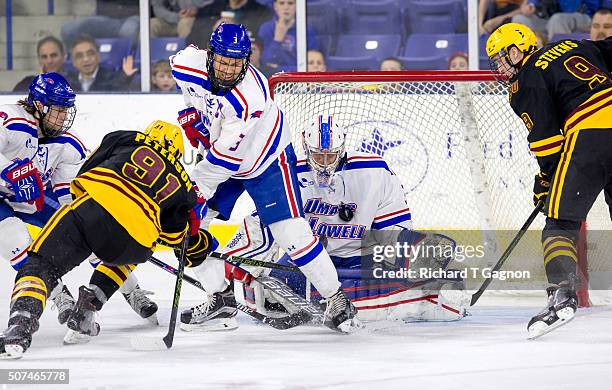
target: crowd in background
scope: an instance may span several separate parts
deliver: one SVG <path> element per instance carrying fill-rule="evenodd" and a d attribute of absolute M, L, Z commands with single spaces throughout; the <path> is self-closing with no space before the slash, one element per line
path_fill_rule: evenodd
<path fill-rule="evenodd" d="M 137 0 L 97 0 L 96 15 L 66 22 L 61 29 L 61 39 L 51 36 L 42 39 L 36 44 L 40 72 L 58 72 L 64 74 L 76 91 L 83 92 L 118 91 L 140 91 L 140 74 L 137 65 L 137 49 L 139 38 L 139 9 Z M 268 76 L 278 71 L 296 71 L 296 0 L 291 0 L 151 0 L 150 37 L 182 37 L 185 43 L 205 48 L 211 33 L 220 23 L 240 23 L 246 26 L 253 41 L 251 63 Z M 612 35 L 612 11 L 604 6 L 602 0 L 480 0 L 478 10 L 478 32 L 485 37 L 502 24 L 512 21 L 526 24 L 536 32 L 542 46 L 555 35 L 581 32 L 590 33 L 590 39 L 597 40 Z M 99 40 L 106 38 L 129 38 L 131 52 L 113 66 L 102 61 Z M 319 44 L 319 33 L 308 25 L 307 30 L 308 44 L 307 67 L 309 71 L 329 71 L 326 61 L 325 47 Z M 154 62 L 151 69 L 152 90 L 158 92 L 177 92 L 168 61 L 162 58 Z M 468 68 L 468 58 L 465 52 L 457 52 L 448 57 L 448 70 L 464 70 Z M 402 61 L 394 56 L 380 61 L 379 70 L 393 71 L 405 69 Z M 31 75 L 16 84 L 14 91 L 24 91 L 35 76 Z"/>

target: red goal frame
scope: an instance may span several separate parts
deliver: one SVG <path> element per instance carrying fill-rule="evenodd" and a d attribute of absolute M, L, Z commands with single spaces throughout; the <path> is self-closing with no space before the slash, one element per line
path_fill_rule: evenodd
<path fill-rule="evenodd" d="M 412 81 L 416 82 L 439 81 L 498 81 L 501 76 L 491 71 L 347 71 L 343 72 L 283 72 L 272 75 L 269 79 L 270 96 L 274 99 L 274 89 L 278 84 L 289 82 L 295 83 L 322 82 L 406 82 Z M 586 236 L 586 220 L 581 225 L 577 246 L 578 256 L 577 272 L 582 286 L 577 292 L 580 307 L 587 307 L 591 306 L 589 297 L 588 284 L 589 279 L 588 270 Z"/>

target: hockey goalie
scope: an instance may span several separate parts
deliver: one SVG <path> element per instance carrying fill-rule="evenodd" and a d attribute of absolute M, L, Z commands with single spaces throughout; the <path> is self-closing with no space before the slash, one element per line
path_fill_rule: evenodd
<path fill-rule="evenodd" d="M 324 244 L 337 270 L 344 291 L 358 309 L 358 318 L 363 321 L 395 320 L 412 321 L 432 320 L 437 321 L 459 320 L 466 315 L 469 299 L 463 288 L 463 281 L 458 279 L 418 278 L 419 272 L 415 272 L 416 278 L 381 278 L 381 272 L 372 272 L 375 267 L 395 271 L 426 268 L 446 270 L 453 257 L 441 255 L 454 252 L 455 242 L 448 237 L 437 234 L 426 234 L 411 230 L 411 216 L 400 181 L 380 155 L 345 150 L 345 131 L 328 116 L 320 116 L 303 131 L 303 146 L 306 159 L 297 161 L 298 177 L 305 217 L 314 233 Z M 321 301 L 320 296 L 303 274 L 244 266 L 250 274 L 226 264 L 226 283 L 237 280 L 236 288 L 243 287 L 245 301 L 259 312 L 270 315 L 289 309 L 257 283 L 248 283 L 252 278 L 266 273 L 283 281 L 299 294 L 314 302 Z M 221 252 L 231 255 L 287 264 L 291 264 L 287 255 L 281 255 L 269 229 L 260 222 L 256 212 L 245 218 L 240 228 Z M 374 259 L 374 254 L 389 246 L 393 248 L 409 248 L 409 252 L 385 257 L 382 261 Z M 426 251 L 418 249 L 428 247 L 451 248 L 450 251 Z"/>

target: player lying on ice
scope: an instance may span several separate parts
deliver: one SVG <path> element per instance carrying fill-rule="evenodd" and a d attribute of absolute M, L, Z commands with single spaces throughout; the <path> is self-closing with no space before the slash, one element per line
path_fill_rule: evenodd
<path fill-rule="evenodd" d="M 486 49 L 493 70 L 502 74 L 509 80 L 510 105 L 529 131 L 528 140 L 541 170 L 535 177 L 534 190 L 534 204 L 543 201 L 546 223 L 542 233 L 545 271 L 550 285 L 547 289 L 548 301 L 546 307 L 528 322 L 529 338 L 539 337 L 570 321 L 574 316 L 578 304 L 576 290 L 578 286 L 577 269 L 577 239 L 581 221 L 585 220 L 597 197 L 603 190 L 612 215 L 612 93 L 612 37 L 599 41 L 565 39 L 560 42 L 552 42 L 538 50 L 536 36 L 526 25 L 510 22 L 498 28 L 487 40 Z"/>
<path fill-rule="evenodd" d="M 84 145 L 75 135 L 68 132 L 72 126 L 76 114 L 75 95 L 67 81 L 58 73 L 48 73 L 37 76 L 30 85 L 28 97 L 15 104 L 0 105 L 0 168 L 2 179 L 0 186 L 0 258 L 6 259 L 17 272 L 28 259 L 27 247 L 33 242 L 25 223 L 43 228 L 59 206 L 72 202 L 68 184 L 76 175 L 88 152 Z M 144 291 L 139 288 L 135 276 L 131 275 L 127 278 L 129 287 L 123 287 L 121 291 L 137 313 L 152 315 L 158 307 L 144 296 Z M 58 319 L 61 324 L 65 323 L 75 302 L 67 287 L 59 281 L 58 286 L 48 295 L 58 310 Z M 94 268 L 99 261 L 94 258 L 91 262 Z M 20 177 L 10 177 L 18 172 Z"/>
<path fill-rule="evenodd" d="M 45 307 L 48 293 L 56 287 L 60 278 L 94 253 L 105 265 L 133 268 L 135 264 L 143 263 L 152 255 L 158 239 L 172 246 L 180 246 L 185 234 L 189 235 L 186 263 L 193 266 L 204 260 L 212 243 L 212 237 L 208 232 L 198 229 L 199 222 L 193 209 L 197 204 L 197 194 L 179 159 L 184 151 L 180 127 L 161 121 L 155 121 L 143 133 L 134 131 L 116 131 L 106 135 L 98 149 L 89 156 L 69 186 L 74 199 L 71 203 L 63 205 L 53 216 L 30 246 L 28 253 L 29 259 L 18 270 L 11 300 L 8 327 L 0 336 L 0 358 L 20 358 L 30 345 L 33 333 L 38 330 L 40 317 Z M 85 335 L 97 335 L 101 329 L 94 319 L 95 314 L 118 288 L 116 284 L 98 286 L 80 287 L 78 300 L 68 320 L 69 327 Z"/>
<path fill-rule="evenodd" d="M 340 287 L 337 272 L 328 254 L 317 237 L 313 237 L 311 230 L 304 218 L 296 171 L 296 160 L 291 141 L 291 131 L 283 113 L 271 98 L 267 80 L 263 74 L 249 63 L 251 43 L 244 25 L 222 24 L 211 35 L 208 51 L 191 46 L 171 57 L 172 74 L 182 91 L 187 107 L 179 112 L 179 122 L 195 148 L 199 146 L 204 159 L 197 164 L 191 174 L 208 205 L 210 218 L 228 219 L 239 196 L 246 191 L 254 201 L 261 222 L 269 228 L 276 241 L 328 302 L 325 314 L 325 325 L 340 332 L 349 332 L 360 325 L 354 318 L 357 311 Z M 209 273 L 224 275 L 224 262 L 210 261 L 193 269 L 206 290 L 212 294 L 224 291 L 227 286 L 222 281 L 206 279 Z M 218 315 L 234 315 L 231 308 L 228 313 Z"/>
<path fill-rule="evenodd" d="M 345 131 L 333 121 L 332 116 L 319 116 L 303 133 L 303 146 L 306 159 L 297 162 L 297 175 L 305 214 L 313 236 L 326 240 L 326 247 L 337 270 L 344 290 L 358 309 L 357 318 L 364 321 L 383 320 L 454 320 L 462 318 L 469 301 L 461 280 L 436 280 L 378 279 L 362 267 L 372 267 L 372 256 L 375 246 L 393 246 L 397 243 L 454 249 L 455 242 L 442 235 L 426 235 L 411 230 L 411 216 L 400 181 L 380 155 L 345 150 Z M 263 273 L 264 268 L 240 266 L 248 272 L 226 265 L 225 274 L 209 272 L 206 276 L 207 284 L 222 286 L 207 301 L 182 313 L 181 328 L 188 331 L 228 330 L 237 328 L 235 301 L 230 285 L 231 279 L 244 283 L 247 302 L 255 304 L 257 311 L 265 313 L 270 308 L 279 306 L 261 284 L 250 281 Z M 277 262 L 279 251 L 270 229 L 261 223 L 258 213 L 245 218 L 242 226 L 223 250 L 226 254 Z M 451 259 L 430 251 L 427 256 L 407 258 L 393 256 L 386 260 L 386 269 L 412 268 L 446 269 Z M 321 297 L 316 290 L 310 291 L 309 282 L 303 274 L 274 270 L 271 275 L 285 282 L 295 291 L 318 302 Z M 288 263 L 291 258 L 285 254 L 279 263 Z"/>

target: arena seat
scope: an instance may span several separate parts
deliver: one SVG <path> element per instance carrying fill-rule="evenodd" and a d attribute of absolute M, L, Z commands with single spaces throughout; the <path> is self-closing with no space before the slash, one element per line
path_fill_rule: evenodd
<path fill-rule="evenodd" d="M 403 9 L 403 18 L 404 22 L 409 24 L 410 33 L 451 33 L 458 32 L 464 20 L 464 14 L 461 2 L 454 0 L 409 0 Z"/>
<path fill-rule="evenodd" d="M 368 0 L 351 0 L 346 4 L 347 8 L 344 14 L 346 23 L 345 33 L 350 34 L 400 34 L 402 31 L 400 8 L 396 0 L 380 0 L 376 1 Z"/>
<path fill-rule="evenodd" d="M 402 52 L 399 58 L 403 63 L 406 69 L 412 70 L 427 69 L 446 69 L 447 65 L 448 57 L 456 51 L 464 51 L 467 44 L 467 38 L 466 34 L 412 34 L 407 39 Z"/>
<path fill-rule="evenodd" d="M 95 40 L 99 48 L 100 58 L 100 63 L 108 66 L 114 69 L 120 69 L 122 66 L 122 62 L 123 58 L 130 54 L 132 43 L 130 38 L 104 38 Z"/>

